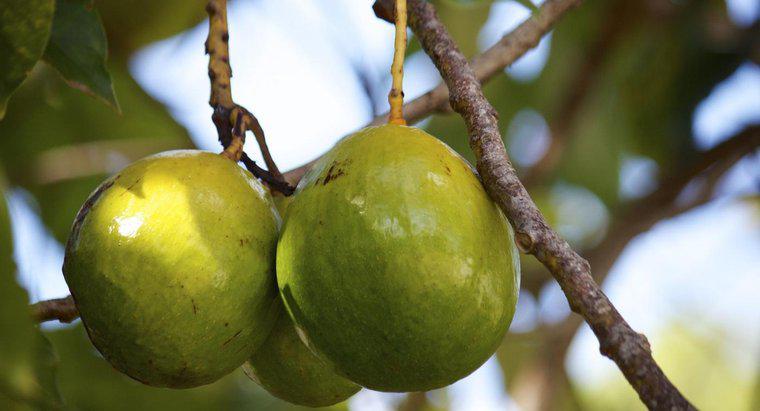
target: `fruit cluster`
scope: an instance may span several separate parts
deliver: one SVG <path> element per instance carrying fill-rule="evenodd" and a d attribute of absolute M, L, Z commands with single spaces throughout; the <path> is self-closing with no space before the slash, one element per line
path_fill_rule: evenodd
<path fill-rule="evenodd" d="M 274 396 L 302 405 L 323 406 L 343 401 L 363 387 L 383 391 L 422 391 L 446 386 L 474 371 L 494 352 L 512 320 L 519 286 L 519 259 L 508 222 L 488 196 L 470 165 L 442 142 L 418 129 L 393 124 L 364 129 L 340 142 L 304 176 L 294 197 L 274 201 L 265 187 L 243 169 L 222 156 L 194 150 L 166 152 L 136 162 L 102 184 L 86 202 L 76 218 L 66 251 L 64 274 L 92 343 L 115 368 L 148 386 L 183 388 L 211 383 L 239 367 Z"/>

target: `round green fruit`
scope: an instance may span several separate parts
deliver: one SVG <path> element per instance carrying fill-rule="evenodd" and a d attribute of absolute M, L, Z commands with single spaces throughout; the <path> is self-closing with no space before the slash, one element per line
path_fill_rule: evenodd
<path fill-rule="evenodd" d="M 85 326 L 94 345 L 114 367 L 135 379 L 152 386 L 179 388 L 193 387 L 213 382 L 240 366 L 262 343 L 273 327 L 277 313 L 277 295 L 274 270 L 276 245 L 280 221 L 272 201 L 264 187 L 247 172 L 220 155 L 192 150 L 165 152 L 136 162 L 102 184 L 85 203 L 77 216 L 67 246 L 63 271 Z"/>
<path fill-rule="evenodd" d="M 295 404 L 313 407 L 320 407 L 332 405 L 344 401 L 360 390 L 358 385 L 338 375 L 326 364 L 312 353 L 299 338 L 290 316 L 283 311 L 269 337 L 244 366 L 244 370 L 247 375 L 274 396 Z"/>
<path fill-rule="evenodd" d="M 423 391 L 445 386 L 471 373 L 486 361 L 502 340 L 514 313 L 519 285 L 519 261 L 510 226 L 502 213 L 490 199 L 469 164 L 445 144 L 417 128 L 387 125 L 365 129 L 341 141 L 315 165 L 299 184 L 296 197 L 289 206 L 278 246 L 277 275 L 281 296 L 308 347 L 334 366 L 337 372 L 360 385 L 379 391 Z"/>

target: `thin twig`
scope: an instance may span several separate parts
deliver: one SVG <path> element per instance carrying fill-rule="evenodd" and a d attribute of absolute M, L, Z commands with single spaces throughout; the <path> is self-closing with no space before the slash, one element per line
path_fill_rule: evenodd
<path fill-rule="evenodd" d="M 472 67 L 478 80 L 482 83 L 487 82 L 521 57 L 529 50 L 537 46 L 543 36 L 550 31 L 554 24 L 570 10 L 579 4 L 582 0 L 546 0 L 536 12 L 512 31 L 504 36 L 494 45 L 481 54 L 473 58 Z M 438 86 L 419 97 L 403 105 L 403 115 L 408 124 L 413 124 L 436 112 L 446 111 L 449 106 L 449 91 L 445 82 L 441 82 Z M 318 158 L 284 173 L 284 178 L 292 184 L 296 184 L 305 173 L 315 164 Z M 386 21 L 393 22 L 393 6 L 387 0 L 373 4 L 376 15 Z M 383 124 L 388 120 L 388 112 L 376 116 L 367 126 Z"/>
<path fill-rule="evenodd" d="M 296 188 L 285 181 L 285 180 L 277 178 L 273 175 L 260 168 L 244 151 L 241 156 L 241 160 L 247 169 L 253 174 L 259 177 L 273 189 L 287 196 L 292 195 Z"/>
<path fill-rule="evenodd" d="M 390 113 L 388 119 L 389 124 L 407 125 L 403 115 L 403 100 L 404 96 L 403 89 L 403 75 L 404 71 L 403 67 L 407 42 L 407 23 L 406 0 L 395 0 L 395 6 L 396 14 L 394 20 L 395 28 L 394 54 L 391 68 L 392 82 L 392 86 L 388 96 L 388 100 L 390 107 Z"/>
<path fill-rule="evenodd" d="M 498 126 L 497 113 L 484 96 L 477 77 L 438 18 L 432 5 L 423 0 L 409 0 L 409 23 L 423 47 L 441 73 L 450 90 L 450 102 L 453 109 L 462 116 L 467 126 L 471 146 L 477 159 L 477 168 L 490 195 L 503 210 L 513 225 L 518 246 L 523 252 L 532 254 L 548 268 L 563 290 L 573 311 L 582 315 L 600 341 L 600 352 L 615 362 L 646 405 L 652 409 L 693 409 L 693 407 L 668 379 L 654 360 L 647 339 L 632 329 L 593 280 L 588 262 L 573 251 L 569 244 L 550 228 L 518 178 L 505 149 Z"/>
<path fill-rule="evenodd" d="M 209 56 L 208 74 L 211 86 L 211 94 L 209 103 L 214 110 L 212 119 L 217 129 L 219 140 L 224 149 L 222 154 L 235 161 L 242 161 L 244 157 L 248 160 L 244 163 L 252 174 L 284 194 L 289 195 L 294 191 L 284 180 L 282 175 L 272 157 L 266 142 L 264 132 L 258 120 L 250 111 L 234 102 L 232 98 L 231 87 L 231 81 L 232 73 L 229 56 L 229 34 L 227 22 L 227 0 L 210 0 L 207 5 L 206 10 L 209 15 L 209 33 L 205 44 L 206 52 Z M 246 130 L 253 132 L 258 144 L 268 170 L 257 167 L 249 167 L 255 164 L 243 151 Z"/>
<path fill-rule="evenodd" d="M 64 298 L 41 301 L 31 305 L 30 308 L 32 317 L 35 322 L 41 322 L 57 320 L 63 323 L 70 323 L 76 319 L 79 315 L 72 296 L 69 296 Z"/>

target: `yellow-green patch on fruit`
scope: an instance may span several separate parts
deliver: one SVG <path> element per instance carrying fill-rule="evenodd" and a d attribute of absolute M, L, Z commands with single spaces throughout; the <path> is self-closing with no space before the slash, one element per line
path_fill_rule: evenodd
<path fill-rule="evenodd" d="M 490 357 L 507 331 L 514 312 L 519 286 L 519 261 L 510 226 L 498 207 L 492 202 L 469 164 L 443 143 L 419 129 L 394 125 L 367 128 L 341 141 L 315 165 L 300 183 L 295 197 L 288 209 L 278 246 L 277 276 L 283 301 L 309 347 L 345 377 L 365 387 L 382 391 L 423 391 L 445 386 L 471 373 Z"/>
<path fill-rule="evenodd" d="M 210 383 L 236 369 L 260 346 L 271 330 L 277 315 L 277 296 L 274 272 L 276 244 L 280 221 L 271 199 L 264 187 L 246 171 L 220 155 L 194 150 L 169 151 L 132 164 L 102 184 L 84 204 L 75 221 L 67 246 L 63 272 L 93 344 L 115 368 L 148 385 L 178 388 L 192 387 Z"/>
<path fill-rule="evenodd" d="M 245 373 L 271 394 L 291 403 L 313 407 L 329 406 L 344 401 L 360 390 L 358 385 L 336 374 L 330 367 L 312 353 L 299 338 L 289 315 L 283 310 L 272 332 L 267 339 L 244 366 Z"/>

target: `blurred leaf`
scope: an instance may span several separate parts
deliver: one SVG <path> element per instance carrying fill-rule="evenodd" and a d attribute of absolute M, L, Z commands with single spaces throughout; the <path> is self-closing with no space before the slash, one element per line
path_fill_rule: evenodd
<path fill-rule="evenodd" d="M 4 196 L 0 195 L 0 331 L 0 395 L 0 408 L 11 409 L 31 407 L 43 409 L 56 409 L 62 407 L 62 401 L 56 385 L 55 375 L 56 357 L 49 342 L 43 337 L 29 315 L 27 293 L 15 282 L 15 268 L 12 258 L 12 242 L 9 217 Z"/>
<path fill-rule="evenodd" d="M 110 55 L 120 60 L 126 60 L 130 54 L 139 48 L 155 41 L 163 39 L 195 26 L 207 16 L 205 9 L 206 1 L 168 0 L 157 1 L 153 0 L 98 0 L 97 7 L 108 35 Z M 198 44 L 198 50 L 203 51 L 203 44 Z"/>
<path fill-rule="evenodd" d="M 64 244 L 69 235 L 76 214 L 84 202 L 98 185 L 110 175 L 106 174 L 97 174 L 91 176 L 59 181 L 33 187 L 31 191 L 39 205 L 40 216 L 47 227 L 56 239 Z"/>
<path fill-rule="evenodd" d="M 605 89 L 609 94 L 605 95 L 599 94 L 588 97 L 595 99 L 578 114 L 577 127 L 569 141 L 556 172 L 557 176 L 564 181 L 582 186 L 596 194 L 606 205 L 611 206 L 618 202 L 619 172 L 624 144 L 628 137 L 626 128 L 618 128 L 622 114 L 617 104 L 613 90 Z"/>
<path fill-rule="evenodd" d="M 110 76 L 105 66 L 108 50 L 106 36 L 99 16 L 93 5 L 91 0 L 57 0 L 50 40 L 45 51 L 44 59 L 61 73 L 69 85 L 100 98 L 112 107 L 118 112 L 119 110 Z"/>
<path fill-rule="evenodd" d="M 60 354 L 60 389 L 68 404 L 73 408 L 87 410 L 131 411 L 137 409 L 149 409 L 153 410 L 174 409 L 193 411 L 217 409 L 230 410 L 249 410 L 253 409 L 280 410 L 305 410 L 305 408 L 294 406 L 270 396 L 249 379 L 239 370 L 210 385 L 191 389 L 177 390 L 154 388 L 141 384 L 118 372 L 98 354 L 89 341 L 80 323 L 76 326 L 49 332 L 48 336 Z M 331 408 L 335 410 L 347 410 L 345 403 Z"/>
<path fill-rule="evenodd" d="M 40 388 L 40 395 L 42 400 L 37 403 L 46 408 L 53 408 L 58 409 L 63 408 L 64 402 L 59 390 L 57 378 L 59 359 L 54 348 L 48 339 L 38 330 L 36 330 L 37 339 L 34 345 L 35 349 L 35 371 L 37 382 Z"/>
<path fill-rule="evenodd" d="M 611 64 L 609 80 L 618 84 L 620 104 L 625 116 L 619 125 L 631 131 L 633 138 L 627 139 L 627 148 L 632 152 L 652 158 L 663 168 L 678 167 L 689 162 L 697 152 L 692 135 L 692 125 L 694 109 L 707 96 L 717 83 L 731 74 L 749 55 L 747 41 L 757 36 L 750 30 L 746 33 L 733 28 L 727 15 L 725 2 L 702 0 L 685 5 L 666 24 L 653 20 L 646 21 L 623 41 Z M 711 33 L 717 30 L 723 31 L 720 41 L 713 38 Z M 722 25 L 728 28 L 715 28 Z"/>
<path fill-rule="evenodd" d="M 0 4 L 0 121 L 4 117 L 8 100 L 13 92 L 23 81 L 42 54 L 49 37 L 54 9 L 54 0 L 3 0 Z"/>
<path fill-rule="evenodd" d="M 564 352 L 561 339 L 559 337 L 558 328 L 544 325 L 525 333 L 508 333 L 503 342 L 496 352 L 496 356 L 504 374 L 505 387 L 513 400 L 522 408 L 529 409 L 546 409 L 572 411 L 584 409 L 579 402 L 576 391 L 566 375 L 561 357 Z"/>
<path fill-rule="evenodd" d="M 162 106 L 145 94 L 126 71 L 118 65 L 111 68 L 115 86 L 119 91 L 123 114 L 118 115 L 105 105 L 67 86 L 56 73 L 45 65 L 40 65 L 23 88 L 15 96 L 19 103 L 10 107 L 7 118 L 0 125 L 0 134 L 7 138 L 0 140 L 0 160 L 6 167 L 11 184 L 23 186 L 36 197 L 42 219 L 58 240 L 65 241 L 76 212 L 92 190 L 108 175 L 116 172 L 131 162 L 150 154 L 171 149 L 192 147 L 186 131 L 175 122 Z"/>
<path fill-rule="evenodd" d="M 445 25 L 464 55 L 471 58 L 478 50 L 478 38 L 481 28 L 488 18 L 493 0 L 466 1 L 466 2 L 451 0 L 433 0 L 438 15 Z"/>

